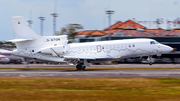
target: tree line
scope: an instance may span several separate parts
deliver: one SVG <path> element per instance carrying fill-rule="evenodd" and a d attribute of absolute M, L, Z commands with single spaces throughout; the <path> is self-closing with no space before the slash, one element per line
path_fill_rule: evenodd
<path fill-rule="evenodd" d="M 61 31 L 56 31 L 56 33 L 54 34 L 59 35 L 68 35 L 68 38 L 72 38 L 72 40 L 75 36 L 76 32 L 84 29 L 82 25 L 80 24 L 69 24 L 64 27 L 59 30 Z"/>

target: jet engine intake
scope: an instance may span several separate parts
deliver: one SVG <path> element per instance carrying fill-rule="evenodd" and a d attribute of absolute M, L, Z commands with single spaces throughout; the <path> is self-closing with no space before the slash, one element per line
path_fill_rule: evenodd
<path fill-rule="evenodd" d="M 48 54 L 55 54 L 59 55 L 60 54 L 64 54 L 65 52 L 65 46 L 61 45 L 57 46 L 55 46 L 41 49 L 39 52 L 39 53 Z"/>

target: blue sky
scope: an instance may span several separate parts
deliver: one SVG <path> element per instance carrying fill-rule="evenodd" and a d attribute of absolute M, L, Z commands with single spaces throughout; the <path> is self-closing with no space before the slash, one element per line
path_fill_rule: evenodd
<path fill-rule="evenodd" d="M 59 16 L 57 19 L 57 26 L 56 28 L 58 32 L 60 29 L 68 24 L 72 23 L 76 23 L 80 24 L 84 26 L 84 30 L 101 30 L 108 26 L 108 21 L 107 16 L 104 11 L 110 9 L 115 11 L 115 12 L 112 16 L 112 24 L 116 22 L 117 21 L 125 21 L 129 19 L 136 18 L 136 20 L 141 21 L 153 21 L 157 19 L 158 18 L 164 18 L 164 21 L 169 20 L 173 20 L 180 16 L 180 1 L 176 0 L 57 0 L 57 14 L 58 12 Z M 33 20 L 32 29 L 38 34 L 40 34 L 40 21 L 37 17 L 43 16 L 47 18 L 44 22 L 44 35 L 48 36 L 53 35 L 53 19 L 51 15 L 50 14 L 54 12 L 54 0 L 0 0 L 0 16 L 1 14 L 0 21 L 0 37 L 0 41 L 4 41 L 9 40 L 15 38 L 13 29 L 11 24 L 9 18 L 13 16 L 24 16 L 24 20 L 26 23 L 28 19 L 29 21 L 30 15 L 30 10 L 32 13 L 31 19 Z M 164 24 L 165 25 L 161 25 L 161 27 L 166 28 L 168 27 Z M 152 28 L 154 27 L 153 25 Z"/>

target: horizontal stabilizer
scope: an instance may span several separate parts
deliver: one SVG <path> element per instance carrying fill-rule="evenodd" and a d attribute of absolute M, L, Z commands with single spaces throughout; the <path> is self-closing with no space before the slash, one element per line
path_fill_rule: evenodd
<path fill-rule="evenodd" d="M 11 42 L 15 43 L 20 42 L 29 41 L 36 40 L 33 38 L 27 38 L 25 39 L 18 39 L 8 40 Z"/>

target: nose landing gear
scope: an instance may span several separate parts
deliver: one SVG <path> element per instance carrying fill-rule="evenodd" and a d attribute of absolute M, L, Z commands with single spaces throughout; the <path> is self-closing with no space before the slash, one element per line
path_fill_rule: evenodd
<path fill-rule="evenodd" d="M 150 62 L 149 65 L 152 65 L 154 63 Z"/>
<path fill-rule="evenodd" d="M 152 62 L 152 58 L 151 54 L 148 58 L 149 62 L 149 66 L 150 65 L 154 64 Z"/>

